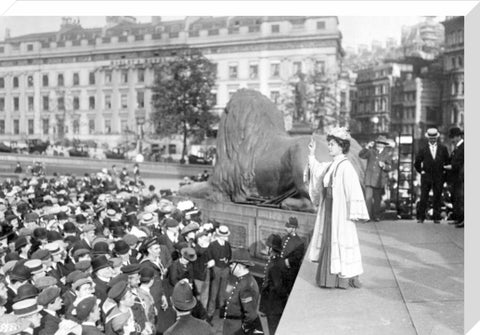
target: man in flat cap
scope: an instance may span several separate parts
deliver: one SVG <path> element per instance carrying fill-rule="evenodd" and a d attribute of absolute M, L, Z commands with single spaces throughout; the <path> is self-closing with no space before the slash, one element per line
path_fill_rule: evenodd
<path fill-rule="evenodd" d="M 285 229 L 287 233 L 282 239 L 282 248 L 280 256 L 284 261 L 286 268 L 286 283 L 288 292 L 290 293 L 292 289 L 305 253 L 305 244 L 303 240 L 297 235 L 296 231 L 298 228 L 298 221 L 296 217 L 289 217 L 289 218 L 285 225 Z"/>
<path fill-rule="evenodd" d="M 98 299 L 94 296 L 90 296 L 83 299 L 77 304 L 75 312 L 76 316 L 82 327 L 82 335 L 103 335 L 104 333 L 100 331 L 96 324 L 100 319 L 100 309 L 98 303 Z"/>
<path fill-rule="evenodd" d="M 206 322 L 193 317 L 191 314 L 192 309 L 197 305 L 197 301 L 193 294 L 191 285 L 185 278 L 175 285 L 171 299 L 177 314 L 177 321 L 163 334 L 168 335 L 193 334 L 200 335 L 211 335 L 215 334 L 214 329 Z"/>
<path fill-rule="evenodd" d="M 445 171 L 444 166 L 449 164 L 449 156 L 447 148 L 442 144 L 438 142 L 440 134 L 436 128 L 429 128 L 425 135 L 429 143 L 419 149 L 415 157 L 414 167 L 421 176 L 421 195 L 417 210 L 417 217 L 418 223 L 423 223 L 426 217 L 427 207 L 430 190 L 433 190 L 433 219 L 434 223 L 440 223 L 440 212 L 443 187 L 445 180 Z"/>
<path fill-rule="evenodd" d="M 380 213 L 380 205 L 385 186 L 387 184 L 388 174 L 392 167 L 391 153 L 387 146 L 389 145 L 387 138 L 381 134 L 376 140 L 371 142 L 359 152 L 359 157 L 367 160 L 364 182 L 365 188 L 365 196 L 370 218 L 375 221 L 379 221 Z"/>
<path fill-rule="evenodd" d="M 52 335 L 58 330 L 61 319 L 59 317 L 57 313 L 61 310 L 62 306 L 62 299 L 60 295 L 61 289 L 55 286 L 51 286 L 42 291 L 37 298 L 37 303 L 43 307 L 43 309 L 40 313 L 42 317 L 41 322 L 39 335 Z"/>
<path fill-rule="evenodd" d="M 110 290 L 108 294 L 109 298 L 116 302 L 117 306 L 112 309 L 106 317 L 105 328 L 105 334 L 117 333 L 117 334 L 122 332 L 128 334 L 133 331 L 133 332 L 140 328 L 140 327 L 134 318 L 131 308 L 135 305 L 135 298 L 129 289 L 127 282 L 122 281 L 115 284 Z"/>
<path fill-rule="evenodd" d="M 225 303 L 220 312 L 220 317 L 224 319 L 223 330 L 223 335 L 238 334 L 246 334 L 263 333 L 261 323 L 257 311 L 259 296 L 259 289 L 256 281 L 248 269 L 254 265 L 248 250 L 244 248 L 239 248 L 233 252 L 229 267 L 232 276 L 229 277 L 226 289 L 226 298 Z"/>
<path fill-rule="evenodd" d="M 452 127 L 449 131 L 449 137 L 451 140 L 454 147 L 450 157 L 450 163 L 444 167 L 448 172 L 452 191 L 453 217 L 455 224 L 457 228 L 464 228 L 464 132 L 458 127 Z"/>

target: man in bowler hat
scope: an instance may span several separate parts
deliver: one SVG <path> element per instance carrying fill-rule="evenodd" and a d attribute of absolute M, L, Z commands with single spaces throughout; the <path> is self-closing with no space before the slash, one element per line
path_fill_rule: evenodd
<path fill-rule="evenodd" d="M 421 174 L 421 196 L 417 211 L 417 219 L 419 223 L 423 223 L 425 219 L 430 190 L 433 190 L 433 217 L 434 223 L 440 223 L 440 211 L 442 195 L 443 185 L 445 181 L 445 173 L 444 166 L 449 164 L 449 156 L 447 148 L 437 141 L 440 135 L 436 128 L 429 128 L 425 135 L 429 143 L 420 148 L 417 153 L 415 159 L 414 166 L 417 172 Z"/>
<path fill-rule="evenodd" d="M 373 142 L 371 142 L 359 152 L 359 157 L 367 160 L 364 182 L 365 188 L 365 194 L 366 202 L 370 217 L 375 221 L 379 221 L 381 199 L 387 180 L 388 175 L 387 174 L 391 169 L 392 165 L 390 152 L 387 148 L 388 142 L 385 136 L 381 135 Z"/>

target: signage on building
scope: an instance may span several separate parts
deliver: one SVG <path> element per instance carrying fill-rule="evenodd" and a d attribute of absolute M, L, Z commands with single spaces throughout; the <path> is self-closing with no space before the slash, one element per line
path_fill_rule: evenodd
<path fill-rule="evenodd" d="M 111 62 L 111 66 L 127 66 L 132 65 L 149 64 L 153 64 L 165 62 L 165 58 L 163 57 L 156 57 L 152 58 L 144 58 L 126 59 L 122 59 L 112 60 Z"/>

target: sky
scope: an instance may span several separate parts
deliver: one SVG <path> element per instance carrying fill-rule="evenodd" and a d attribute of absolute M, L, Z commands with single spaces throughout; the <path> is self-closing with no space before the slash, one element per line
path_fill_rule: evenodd
<path fill-rule="evenodd" d="M 372 40 L 377 40 L 384 43 L 388 37 L 394 37 L 399 43 L 401 39 L 401 30 L 403 25 L 413 25 L 425 19 L 420 16 L 338 16 L 339 22 L 339 27 L 343 35 L 343 39 L 342 43 L 343 47 L 354 47 L 359 44 L 371 44 Z M 6 28 L 10 29 L 10 33 L 12 37 L 31 33 L 53 31 L 59 30 L 61 17 L 8 17 L 4 16 L 0 18 L 0 40 L 4 39 Z M 82 26 L 86 28 L 95 27 L 102 27 L 106 22 L 104 16 L 84 16 L 79 18 Z M 144 16 L 137 16 L 138 22 L 149 22 L 151 18 Z M 183 17 L 161 17 L 165 20 L 178 19 Z M 436 20 L 443 20 L 443 17 L 437 17 Z"/>

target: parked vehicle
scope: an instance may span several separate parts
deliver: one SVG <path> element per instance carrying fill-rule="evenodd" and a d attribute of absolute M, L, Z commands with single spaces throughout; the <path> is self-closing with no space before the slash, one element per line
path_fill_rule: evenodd
<path fill-rule="evenodd" d="M 71 158 L 72 157 L 89 157 L 88 147 L 87 147 L 83 145 L 79 145 L 74 147 L 68 151 Z"/>
<path fill-rule="evenodd" d="M 125 159 L 125 149 L 120 147 L 117 147 L 110 150 L 105 151 L 105 154 L 106 158 L 111 159 Z"/>
<path fill-rule="evenodd" d="M 39 139 L 28 139 L 26 141 L 28 149 L 28 153 L 33 154 L 44 154 L 46 149 L 51 144 L 47 141 L 43 141 Z"/>

